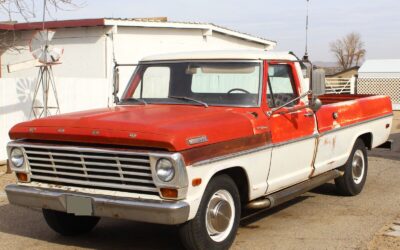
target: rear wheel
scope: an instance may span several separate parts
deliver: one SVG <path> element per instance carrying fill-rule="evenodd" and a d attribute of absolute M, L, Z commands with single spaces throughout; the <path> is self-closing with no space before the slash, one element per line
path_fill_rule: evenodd
<path fill-rule="evenodd" d="M 43 209 L 42 211 L 45 219 L 50 228 L 56 232 L 62 235 L 67 236 L 73 236 L 83 234 L 89 232 L 96 226 L 100 219 L 99 217 L 83 216 L 77 216 L 63 212 L 52 210 L 47 209 Z"/>
<path fill-rule="evenodd" d="M 341 194 L 349 196 L 353 196 L 359 194 L 362 190 L 366 181 L 368 166 L 367 151 L 364 143 L 361 139 L 357 139 L 354 145 L 350 156 L 346 164 L 339 169 L 344 172 L 344 175 L 334 180 L 338 190 Z"/>
<path fill-rule="evenodd" d="M 194 219 L 191 220 L 180 226 L 179 232 L 182 243 L 187 249 L 228 249 L 234 241 L 239 224 L 241 207 L 239 193 L 235 183 L 228 175 L 220 175 L 211 180 L 206 189 L 200 204 L 197 214 Z"/>

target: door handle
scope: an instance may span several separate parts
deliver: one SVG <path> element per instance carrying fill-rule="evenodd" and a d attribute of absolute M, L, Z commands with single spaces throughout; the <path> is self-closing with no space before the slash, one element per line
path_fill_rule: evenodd
<path fill-rule="evenodd" d="M 314 112 L 308 112 L 303 115 L 306 117 L 313 117 L 314 116 Z"/>

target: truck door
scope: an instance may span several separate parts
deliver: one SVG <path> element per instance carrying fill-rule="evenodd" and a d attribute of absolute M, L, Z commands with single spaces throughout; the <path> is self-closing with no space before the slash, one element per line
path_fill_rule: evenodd
<path fill-rule="evenodd" d="M 309 109 L 304 107 L 303 101 L 299 100 L 273 113 L 269 118 L 273 144 L 271 165 L 268 180 L 268 193 L 276 191 L 303 181 L 308 179 L 312 172 L 312 167 L 316 141 L 314 134 L 316 124 L 313 112 Z M 265 63 L 265 67 L 268 71 L 266 93 L 266 111 L 278 107 L 299 96 L 301 89 L 300 83 L 294 63 L 290 62 L 283 63 Z"/>

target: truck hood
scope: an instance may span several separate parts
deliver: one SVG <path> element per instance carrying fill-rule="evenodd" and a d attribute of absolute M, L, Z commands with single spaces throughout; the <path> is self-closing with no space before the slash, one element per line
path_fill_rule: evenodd
<path fill-rule="evenodd" d="M 18 124 L 11 129 L 9 134 L 11 139 L 28 139 L 48 141 L 64 141 L 78 143 L 126 145 L 131 146 L 156 148 L 171 151 L 178 151 L 205 145 L 254 135 L 251 115 L 237 111 L 241 109 L 218 107 L 211 107 L 207 108 L 198 106 L 178 105 L 132 105 L 78 112 L 39 119 Z M 198 137 L 206 137 L 207 140 L 197 144 L 190 145 L 187 140 Z"/>

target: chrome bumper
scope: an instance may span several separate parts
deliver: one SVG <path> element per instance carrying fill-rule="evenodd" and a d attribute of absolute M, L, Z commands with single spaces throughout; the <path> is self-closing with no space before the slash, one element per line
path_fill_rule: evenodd
<path fill-rule="evenodd" d="M 137 221 L 153 223 L 174 225 L 183 223 L 187 221 L 189 214 L 189 206 L 186 202 L 180 201 L 164 201 L 150 200 L 127 198 L 71 192 L 59 190 L 53 190 L 12 184 L 7 186 L 5 190 L 7 194 L 8 199 L 11 204 L 34 208 L 43 208 L 67 212 L 67 196 L 74 196 L 90 198 L 92 206 L 92 216 L 119 218 Z"/>

